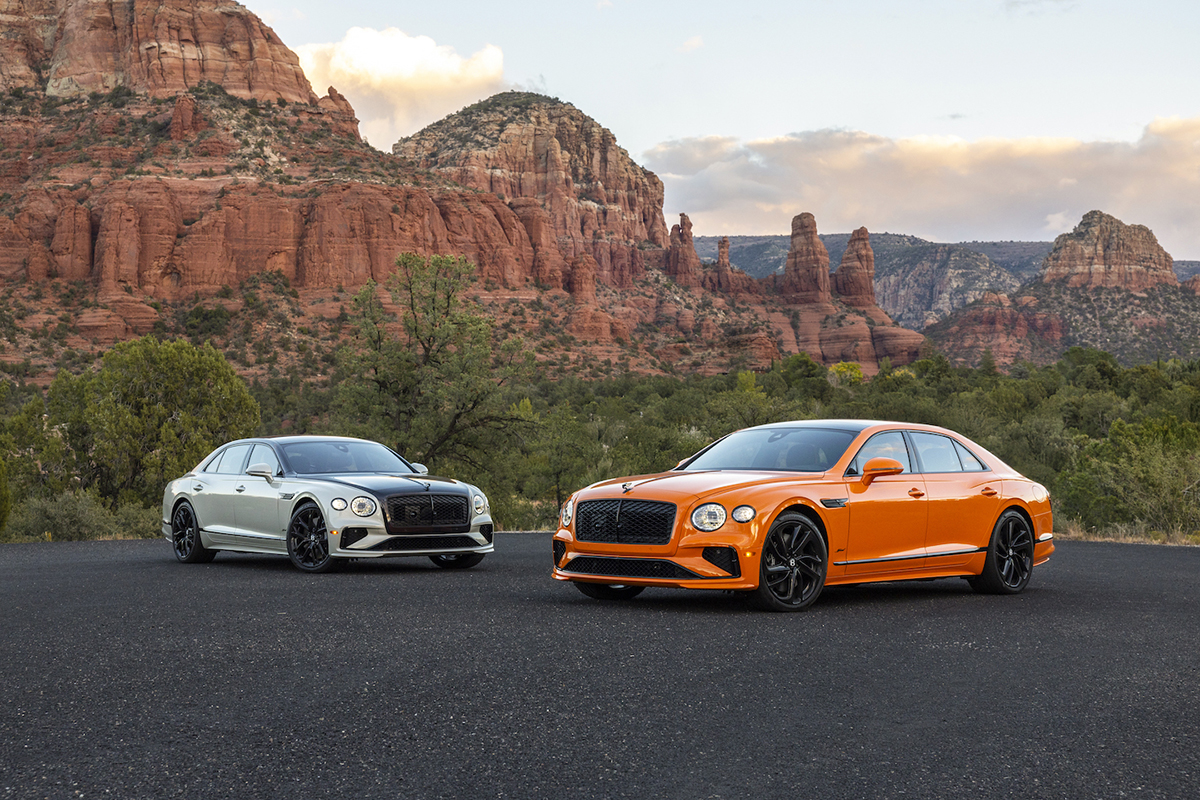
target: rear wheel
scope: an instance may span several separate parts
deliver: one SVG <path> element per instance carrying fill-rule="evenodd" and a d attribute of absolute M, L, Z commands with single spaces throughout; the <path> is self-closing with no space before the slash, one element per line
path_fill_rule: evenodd
<path fill-rule="evenodd" d="M 979 576 L 969 579 L 970 586 L 977 592 L 991 594 L 1015 594 L 1021 592 L 1028 583 L 1032 572 L 1034 548 L 1033 534 L 1029 524 L 1019 512 L 1010 509 L 1001 515 L 993 530 L 983 570 Z"/>
<path fill-rule="evenodd" d="M 313 573 L 321 573 L 329 571 L 334 566 L 335 561 L 330 554 L 328 533 L 323 516 L 315 504 L 307 503 L 296 509 L 290 520 L 286 537 L 288 554 L 294 566 L 303 571 Z"/>
<path fill-rule="evenodd" d="M 429 557 L 434 564 L 444 569 L 466 569 L 474 566 L 480 563 L 484 558 L 485 554 L 481 553 L 458 553 L 454 554 L 443 554 L 433 555 Z"/>
<path fill-rule="evenodd" d="M 811 520 L 799 513 L 785 513 L 775 520 L 765 539 L 760 564 L 759 586 L 751 595 L 751 602 L 760 609 L 775 611 L 796 611 L 808 608 L 818 597 L 823 589 L 828 567 L 827 548 L 819 530 Z"/>
<path fill-rule="evenodd" d="M 172 540 L 175 556 L 181 563 L 207 563 L 212 561 L 216 552 L 207 548 L 202 543 L 198 521 L 190 502 L 184 501 L 177 506 L 171 518 Z"/>
<path fill-rule="evenodd" d="M 615 601 L 632 599 L 641 593 L 645 587 L 641 586 L 579 582 L 573 582 L 576 588 L 585 595 L 593 599 Z"/>

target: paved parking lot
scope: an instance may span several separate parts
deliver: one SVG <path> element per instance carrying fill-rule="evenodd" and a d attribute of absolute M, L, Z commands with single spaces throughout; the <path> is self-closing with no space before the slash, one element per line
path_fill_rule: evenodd
<path fill-rule="evenodd" d="M 784 615 L 753 612 L 732 595 L 651 589 L 629 604 L 601 604 L 550 578 L 548 534 L 499 534 L 496 553 L 469 572 L 440 571 L 425 559 L 358 562 L 340 573 L 315 577 L 294 571 L 285 559 L 222 554 L 210 565 L 177 565 L 165 541 L 0 545 L 0 676 L 0 797 L 362 798 L 723 797 L 1191 797 L 1200 791 L 1200 549 L 1065 542 L 1020 597 L 979 597 L 958 580 L 828 590 L 809 613 Z"/>

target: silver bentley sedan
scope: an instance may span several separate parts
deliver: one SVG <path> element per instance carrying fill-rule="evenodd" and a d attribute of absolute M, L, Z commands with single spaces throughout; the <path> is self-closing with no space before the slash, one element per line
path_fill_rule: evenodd
<path fill-rule="evenodd" d="M 347 559 L 393 556 L 426 556 L 442 568 L 470 568 L 493 550 L 493 523 L 487 498 L 477 487 L 455 480 L 429 476 L 424 465 L 409 462 L 384 445 L 360 439 L 328 436 L 287 436 L 233 441 L 216 449 L 188 473 L 165 486 L 161 528 L 181 563 L 211 562 L 217 550 L 288 555 L 298 570 L 323 573 Z"/>

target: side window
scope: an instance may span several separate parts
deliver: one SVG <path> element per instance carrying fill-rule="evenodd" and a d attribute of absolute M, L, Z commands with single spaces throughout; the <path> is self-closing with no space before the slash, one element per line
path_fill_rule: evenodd
<path fill-rule="evenodd" d="M 220 463 L 226 451 L 220 451 L 203 467 L 202 471 L 208 473 L 218 473 Z"/>
<path fill-rule="evenodd" d="M 970 472 L 981 471 L 986 471 L 987 467 L 980 461 L 968 450 L 958 442 L 954 442 L 957 453 L 961 461 L 964 471 Z"/>
<path fill-rule="evenodd" d="M 929 473 L 939 473 L 962 472 L 962 467 L 955 449 L 955 442 L 948 437 L 941 435 L 911 431 L 909 433 L 918 456 L 918 460 L 924 472 Z"/>
<path fill-rule="evenodd" d="M 882 457 L 894 459 L 902 465 L 904 474 L 912 471 L 907 447 L 902 433 L 898 431 L 888 431 L 874 436 L 862 447 L 852 462 L 846 474 L 853 475 L 861 475 L 863 466 L 869 460 L 876 457 Z"/>
<path fill-rule="evenodd" d="M 265 463 L 271 466 L 273 474 L 278 474 L 280 469 L 279 461 L 273 450 L 270 446 L 263 444 L 255 444 L 250 458 L 247 467 L 261 463 Z"/>
<path fill-rule="evenodd" d="M 241 474 L 245 458 L 251 447 L 250 443 L 242 445 L 238 445 L 227 448 L 222 457 L 220 462 L 215 471 L 220 474 Z"/>

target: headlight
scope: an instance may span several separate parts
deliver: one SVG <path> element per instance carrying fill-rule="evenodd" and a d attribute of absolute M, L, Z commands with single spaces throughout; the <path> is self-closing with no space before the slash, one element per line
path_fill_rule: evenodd
<path fill-rule="evenodd" d="M 346 500 L 339 497 L 332 500 L 330 504 L 333 509 L 338 511 L 342 511 L 346 509 L 348 504 Z"/>
<path fill-rule="evenodd" d="M 482 515 L 487 510 L 488 506 L 486 498 L 481 494 L 475 494 L 473 498 L 473 509 L 476 516 Z"/>
<path fill-rule="evenodd" d="M 569 498 L 562 506 L 560 514 L 561 523 L 565 527 L 569 526 L 573 517 L 573 498 Z"/>
<path fill-rule="evenodd" d="M 351 502 L 350 507 L 354 514 L 361 517 L 368 517 L 375 513 L 376 507 L 374 500 L 363 496 L 355 497 Z"/>
<path fill-rule="evenodd" d="M 726 520 L 727 515 L 723 506 L 715 503 L 707 503 L 694 510 L 691 517 L 693 526 L 702 531 L 714 531 L 720 528 Z"/>
<path fill-rule="evenodd" d="M 736 522 L 745 523 L 753 519 L 755 515 L 755 509 L 747 505 L 742 505 L 735 508 L 731 515 Z"/>

